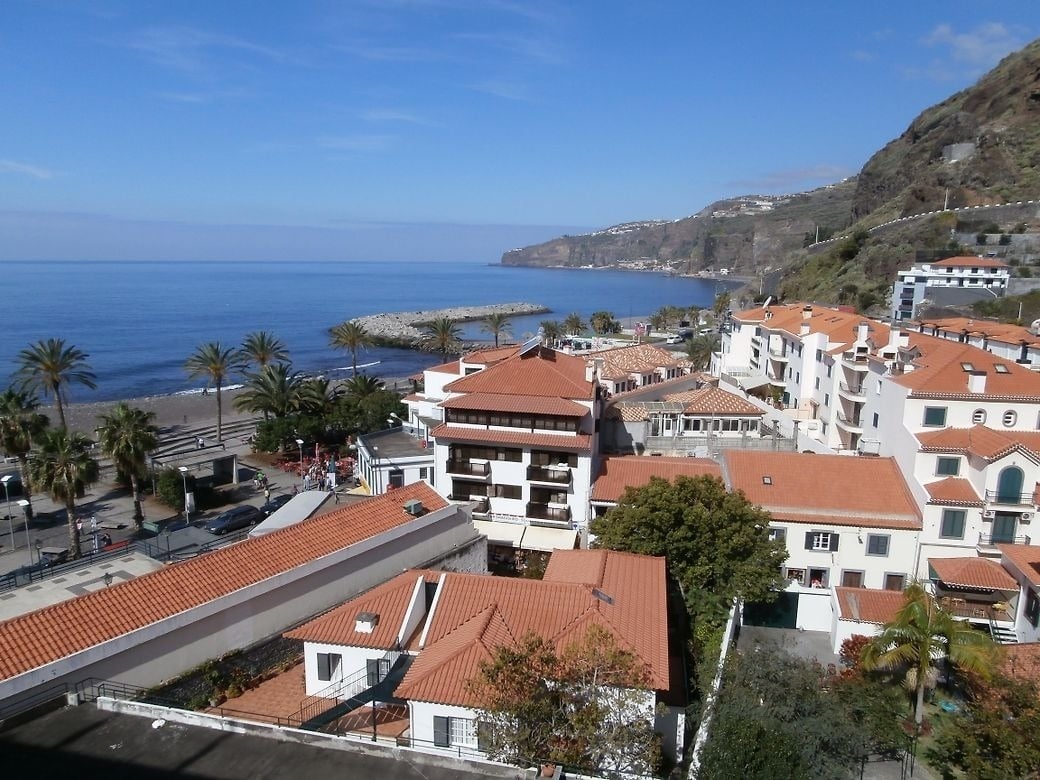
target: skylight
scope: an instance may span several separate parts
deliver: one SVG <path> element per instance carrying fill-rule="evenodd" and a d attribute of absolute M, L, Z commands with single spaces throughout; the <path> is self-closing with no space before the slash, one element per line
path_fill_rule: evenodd
<path fill-rule="evenodd" d="M 1004 364 L 995 364 L 994 369 L 996 373 L 1010 373 L 1008 366 Z"/>
<path fill-rule="evenodd" d="M 969 362 L 963 362 L 960 364 L 963 371 L 970 372 L 975 371 L 973 364 Z"/>
<path fill-rule="evenodd" d="M 772 477 L 768 475 L 766 475 L 762 477 L 762 481 L 764 485 L 772 485 Z"/>

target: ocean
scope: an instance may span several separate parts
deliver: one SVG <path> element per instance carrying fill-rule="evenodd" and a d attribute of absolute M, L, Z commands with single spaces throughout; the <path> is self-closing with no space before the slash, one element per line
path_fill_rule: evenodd
<path fill-rule="evenodd" d="M 510 327 L 514 340 L 536 332 L 539 321 L 606 310 L 621 318 L 646 315 L 665 305 L 710 306 L 721 283 L 639 272 L 522 268 L 470 263 L 378 262 L 321 263 L 131 262 L 4 263 L 0 272 L 5 295 L 5 316 L 0 332 L 0 377 L 9 377 L 16 368 L 17 352 L 40 339 L 60 338 L 84 351 L 97 378 L 97 390 L 74 385 L 70 390 L 71 402 L 88 402 L 202 391 L 202 380 L 189 380 L 182 366 L 197 345 L 213 340 L 235 347 L 251 331 L 270 330 L 289 348 L 294 369 L 341 379 L 350 375 L 350 355 L 328 346 L 328 328 L 345 320 L 368 314 L 523 301 L 548 306 L 553 313 L 513 319 Z M 439 356 L 402 349 L 370 348 L 358 354 L 359 370 L 380 377 L 405 377 L 439 362 Z M 466 340 L 487 340 L 478 322 L 462 325 Z"/>

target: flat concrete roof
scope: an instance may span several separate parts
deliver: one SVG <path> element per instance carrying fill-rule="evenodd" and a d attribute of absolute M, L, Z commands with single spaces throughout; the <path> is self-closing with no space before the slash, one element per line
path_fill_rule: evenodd
<path fill-rule="evenodd" d="M 248 536 L 252 538 L 265 535 L 300 522 L 312 516 L 327 501 L 331 500 L 332 496 L 329 492 L 314 490 L 306 490 L 292 497 L 288 502 L 250 530 Z"/>
<path fill-rule="evenodd" d="M 441 780 L 493 777 L 524 777 L 521 769 L 514 773 L 493 766 L 484 771 L 476 764 L 470 772 L 460 766 L 446 767 L 443 761 L 410 751 L 400 753 L 401 758 L 364 755 L 361 751 L 333 749 L 172 723 L 155 728 L 150 718 L 105 712 L 90 704 L 64 708 L 0 733 L 0 748 L 5 776 L 28 778 L 74 777 L 78 780 L 126 777 L 145 778 L 205 777 L 250 780 L 276 778 L 317 780 L 351 778 L 379 778 L 383 780 Z"/>
<path fill-rule="evenodd" d="M 369 434 L 363 436 L 363 444 L 372 454 L 376 461 L 388 459 L 428 457 L 433 460 L 433 450 L 422 447 L 422 439 L 414 436 L 411 429 L 399 427 Z"/>

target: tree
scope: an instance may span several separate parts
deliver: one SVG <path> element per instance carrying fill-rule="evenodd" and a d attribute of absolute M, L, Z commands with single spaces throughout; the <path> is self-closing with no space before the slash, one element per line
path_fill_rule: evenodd
<path fill-rule="evenodd" d="M 769 540 L 767 533 L 770 514 L 750 503 L 741 493 L 729 493 L 720 479 L 710 476 L 680 477 L 672 483 L 654 476 L 647 485 L 627 488 L 617 505 L 591 523 L 590 530 L 597 538 L 596 545 L 605 548 L 666 557 L 671 571 L 683 586 L 691 613 L 716 621 L 723 619 L 734 597 L 738 596 L 749 601 L 772 601 L 783 587 L 780 568 L 788 556 L 784 540 Z"/>
<path fill-rule="evenodd" d="M 586 328 L 586 324 L 578 313 L 572 312 L 563 320 L 563 327 L 566 335 L 580 335 Z"/>
<path fill-rule="evenodd" d="M 728 291 L 724 291 L 717 294 L 714 301 L 712 309 L 714 315 L 716 319 L 724 317 L 731 305 L 731 296 Z"/>
<path fill-rule="evenodd" d="M 612 634 L 598 626 L 592 626 L 580 640 L 570 643 L 560 651 L 547 639 L 528 632 L 515 646 L 498 647 L 490 661 L 481 662 L 478 674 L 469 684 L 470 692 L 481 705 L 477 718 L 481 744 L 491 758 L 528 765 L 549 762 L 612 773 L 651 773 L 660 761 L 659 737 L 654 733 L 645 704 L 646 691 L 652 686 L 648 667 L 632 653 L 619 647 Z"/>
<path fill-rule="evenodd" d="M 542 332 L 544 340 L 550 346 L 555 346 L 562 334 L 562 328 L 560 323 L 555 320 L 547 320 L 540 322 L 539 327 Z"/>
<path fill-rule="evenodd" d="M 289 352 L 282 341 L 267 331 L 257 331 L 246 336 L 240 349 L 239 357 L 243 366 L 256 365 L 260 370 L 276 362 L 289 362 Z"/>
<path fill-rule="evenodd" d="M 98 463 L 90 456 L 91 441 L 82 434 L 61 429 L 50 429 L 40 435 L 37 448 L 30 458 L 29 465 L 32 483 L 40 489 L 49 493 L 56 502 L 64 502 L 66 508 L 69 537 L 69 548 L 74 559 L 81 557 L 80 538 L 76 520 L 76 493 L 82 486 L 96 482 L 99 475 Z"/>
<path fill-rule="evenodd" d="M 0 397 L 0 446 L 6 454 L 17 457 L 24 496 L 31 506 L 32 485 L 28 467 L 28 456 L 34 440 L 47 428 L 49 420 L 46 416 L 38 412 L 39 402 L 35 395 L 30 392 L 9 387 Z"/>
<path fill-rule="evenodd" d="M 334 384 L 324 377 L 304 380 L 299 389 L 299 410 L 302 414 L 315 416 L 323 420 L 333 413 L 339 401 L 345 394 L 345 389 Z"/>
<path fill-rule="evenodd" d="M 590 323 L 592 328 L 595 333 L 603 335 L 621 332 L 621 324 L 614 316 L 612 312 L 606 311 L 596 311 L 590 317 Z"/>
<path fill-rule="evenodd" d="M 427 324 L 421 341 L 430 349 L 441 352 L 446 360 L 449 353 L 459 350 L 461 343 L 461 331 L 454 320 L 442 317 Z"/>
<path fill-rule="evenodd" d="M 902 673 L 907 687 L 915 692 L 915 721 L 919 729 L 923 722 L 925 691 L 933 672 L 934 660 L 940 657 L 959 669 L 986 677 L 990 675 L 996 664 L 995 646 L 989 636 L 976 630 L 967 622 L 957 620 L 940 606 L 937 600 L 919 583 L 914 582 L 904 591 L 905 601 L 893 620 L 864 648 L 860 661 L 866 670 L 876 669 Z"/>
<path fill-rule="evenodd" d="M 38 391 L 45 397 L 54 397 L 62 429 L 67 429 L 64 407 L 68 386 L 75 383 L 95 390 L 95 376 L 87 362 L 88 355 L 72 345 L 66 346 L 64 339 L 51 339 L 40 341 L 19 352 L 17 359 L 19 365 L 14 375 L 21 379 L 21 389 Z"/>
<path fill-rule="evenodd" d="M 719 349 L 720 340 L 718 334 L 706 334 L 695 336 L 686 342 L 686 355 L 693 365 L 694 370 L 705 370 L 710 364 L 713 353 Z"/>
<path fill-rule="evenodd" d="M 300 372 L 293 372 L 290 365 L 283 363 L 264 366 L 259 372 L 246 374 L 245 386 L 232 402 L 236 409 L 256 413 L 263 413 L 266 419 L 272 415 L 278 419 L 300 409 L 301 399 L 300 395 L 305 380 Z"/>
<path fill-rule="evenodd" d="M 509 316 L 503 313 L 491 313 L 485 318 L 481 327 L 481 331 L 489 333 L 493 336 L 495 348 L 499 347 L 499 342 L 500 336 L 508 335 L 510 331 Z"/>
<path fill-rule="evenodd" d="M 352 320 L 338 325 L 330 329 L 330 344 L 335 348 L 344 349 L 350 352 L 351 356 L 352 374 L 357 375 L 357 354 L 359 350 L 370 346 L 374 343 L 372 337 L 361 323 Z"/>
<path fill-rule="evenodd" d="M 241 357 L 236 349 L 223 347 L 219 342 L 211 342 L 198 346 L 195 351 L 186 361 L 185 368 L 191 378 L 204 377 L 214 386 L 217 406 L 217 418 L 216 437 L 218 442 L 222 442 L 222 403 L 221 390 L 227 379 L 242 367 Z"/>
<path fill-rule="evenodd" d="M 134 520 L 139 530 L 144 520 L 139 489 L 139 480 L 147 475 L 147 456 L 158 444 L 158 429 L 153 423 L 155 413 L 132 407 L 125 403 L 119 403 L 106 414 L 100 416 L 99 441 L 103 452 L 112 459 L 115 468 L 129 480 L 134 504 Z"/>

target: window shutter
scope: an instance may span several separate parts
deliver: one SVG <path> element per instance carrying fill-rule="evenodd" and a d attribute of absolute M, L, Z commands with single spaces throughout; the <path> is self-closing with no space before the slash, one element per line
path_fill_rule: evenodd
<path fill-rule="evenodd" d="M 805 549 L 809 550 L 813 549 L 813 539 L 814 535 L 813 532 L 806 532 L 805 537 Z"/>
<path fill-rule="evenodd" d="M 370 659 L 366 661 L 367 673 L 367 683 L 370 687 L 378 684 L 380 680 L 379 669 L 379 659 Z"/>
<path fill-rule="evenodd" d="M 829 549 L 832 551 L 838 550 L 839 542 L 839 534 L 833 532 L 830 536 L 830 545 Z"/>
<path fill-rule="evenodd" d="M 328 681 L 331 679 L 329 654 L 323 653 L 317 653 L 317 673 L 319 681 Z"/>
<path fill-rule="evenodd" d="M 449 718 L 441 716 L 434 716 L 434 745 L 438 747 L 450 747 L 449 735 L 450 727 Z"/>

